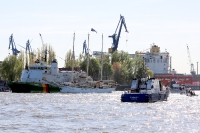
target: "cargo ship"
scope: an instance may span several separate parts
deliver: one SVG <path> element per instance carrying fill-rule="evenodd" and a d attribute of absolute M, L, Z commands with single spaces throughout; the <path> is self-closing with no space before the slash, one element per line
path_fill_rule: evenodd
<path fill-rule="evenodd" d="M 145 66 L 146 66 L 151 70 L 154 72 L 154 78 L 157 79 L 161 80 L 163 85 L 167 85 L 171 87 L 172 85 L 172 84 L 176 83 L 186 85 L 192 84 L 194 79 L 192 75 L 188 75 L 184 74 L 176 73 L 176 70 L 171 68 L 171 58 L 170 53 L 165 50 L 165 52 L 161 52 L 159 47 L 153 43 L 150 48 L 150 51 L 145 52 L 140 52 L 144 60 Z"/>

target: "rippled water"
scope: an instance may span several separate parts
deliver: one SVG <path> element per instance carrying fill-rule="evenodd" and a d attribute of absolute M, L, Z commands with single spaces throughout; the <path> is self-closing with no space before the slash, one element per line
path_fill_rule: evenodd
<path fill-rule="evenodd" d="M 165 133 L 175 133 L 173 132 L 185 133 L 200 132 L 200 103 L 199 105 L 200 96 L 192 97 L 188 97 L 184 95 L 176 94 L 170 94 L 168 101 L 152 103 L 121 103 L 120 98 L 122 92 L 116 92 L 105 94 L 62 94 L 58 93 L 46 94 L 40 93 L 24 94 L 20 93 L 0 92 L 0 105 L 1 103 L 0 112 L 0 132 L 6 133 L 21 132 L 30 132 L 69 133 L 132 133 L 134 132 L 143 133 L 147 132 L 154 133 L 160 132 Z M 195 93 L 200 94 L 200 91 Z"/>

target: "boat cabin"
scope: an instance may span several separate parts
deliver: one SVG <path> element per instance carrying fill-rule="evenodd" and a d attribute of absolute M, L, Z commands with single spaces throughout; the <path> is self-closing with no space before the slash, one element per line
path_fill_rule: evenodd
<path fill-rule="evenodd" d="M 149 78 L 151 79 L 146 78 L 142 78 L 140 79 L 133 79 L 131 86 L 131 93 L 147 92 L 147 91 L 151 92 L 150 91 L 155 93 L 156 92 L 162 91 L 164 89 L 162 84 L 161 81 L 157 80 L 159 79 Z"/>

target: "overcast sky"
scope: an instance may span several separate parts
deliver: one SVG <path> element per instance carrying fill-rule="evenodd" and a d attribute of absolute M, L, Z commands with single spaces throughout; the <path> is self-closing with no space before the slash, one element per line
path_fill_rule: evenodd
<path fill-rule="evenodd" d="M 64 58 L 67 51 L 72 49 L 73 41 L 73 34 L 75 31 L 75 54 L 78 55 L 82 52 L 84 39 L 85 41 L 90 33 L 90 51 L 101 51 L 102 33 L 104 37 L 104 52 L 107 52 L 109 47 L 112 45 L 112 39 L 107 36 L 114 34 L 121 14 L 125 19 L 126 25 L 129 32 L 127 35 L 123 26 L 119 43 L 118 50 L 123 50 L 130 53 L 135 53 L 135 51 L 143 51 L 150 48 L 150 44 L 154 43 L 160 47 L 163 52 L 167 50 L 172 58 L 172 67 L 179 73 L 190 73 L 190 68 L 186 44 L 189 46 L 191 59 L 196 69 L 197 69 L 197 62 L 200 62 L 199 58 L 200 52 L 200 1 L 196 0 L 124 0 L 126 1 L 118 0 L 49 0 L 34 0 L 30 1 L 26 0 L 0 0 L 0 44 L 1 48 L 0 57 L 1 62 L 11 52 L 8 48 L 10 35 L 13 34 L 15 43 L 18 50 L 23 49 L 18 45 L 26 46 L 27 40 L 31 40 L 31 47 L 36 50 L 42 46 L 42 43 L 39 34 L 41 32 L 44 43 L 52 45 L 55 51 L 57 56 Z M 63 67 L 64 61 L 58 58 L 59 67 Z M 98 33 L 90 32 L 91 28 L 95 29 Z"/>

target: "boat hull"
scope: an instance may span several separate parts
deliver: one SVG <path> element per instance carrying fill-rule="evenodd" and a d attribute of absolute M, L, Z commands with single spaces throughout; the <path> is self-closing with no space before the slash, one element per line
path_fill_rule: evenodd
<path fill-rule="evenodd" d="M 60 92 L 60 91 L 59 87 L 49 84 L 36 83 L 20 82 L 8 82 L 7 84 L 10 88 L 13 93 L 53 93 Z"/>
<path fill-rule="evenodd" d="M 121 101 L 124 102 L 153 102 L 162 101 L 166 101 L 169 95 L 168 93 L 162 94 L 145 94 L 135 93 L 131 93 L 129 94 L 122 94 L 121 97 Z"/>
<path fill-rule="evenodd" d="M 61 88 L 60 91 L 62 93 L 110 93 L 116 89 L 114 88 L 81 88 L 75 87 L 66 86 L 62 87 L 59 88 Z"/>

